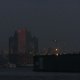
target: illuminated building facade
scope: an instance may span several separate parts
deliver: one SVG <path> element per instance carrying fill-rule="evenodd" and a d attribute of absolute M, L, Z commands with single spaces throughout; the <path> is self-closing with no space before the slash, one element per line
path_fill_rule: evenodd
<path fill-rule="evenodd" d="M 25 54 L 27 46 L 26 45 L 27 40 L 26 39 L 27 35 L 25 34 L 27 34 L 27 30 L 23 29 L 21 30 L 17 30 L 18 43 L 17 46 L 18 44 L 18 53 L 20 54 L 21 53 Z"/>

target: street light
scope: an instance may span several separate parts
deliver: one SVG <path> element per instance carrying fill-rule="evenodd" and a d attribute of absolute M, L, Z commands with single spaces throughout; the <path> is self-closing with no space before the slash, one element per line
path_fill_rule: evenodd
<path fill-rule="evenodd" d="M 57 47 L 56 50 L 57 51 L 58 51 Z"/>
<path fill-rule="evenodd" d="M 57 52 L 56 56 L 60 55 L 58 54 Z"/>

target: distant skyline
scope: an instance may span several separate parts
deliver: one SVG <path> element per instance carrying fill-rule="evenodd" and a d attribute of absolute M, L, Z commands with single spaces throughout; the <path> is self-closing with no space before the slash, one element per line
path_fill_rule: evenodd
<path fill-rule="evenodd" d="M 80 31 L 80 1 L 78 0 L 0 0 L 0 46 L 1 48 L 5 48 L 8 47 L 8 39 L 11 34 L 12 36 L 12 32 L 13 34 L 15 30 L 21 27 L 27 27 L 31 32 L 31 33 L 39 38 L 39 44 L 40 48 L 42 48 L 47 47 L 51 45 L 52 47 L 52 42 L 50 42 L 54 39 L 58 40 L 60 45 L 63 44 L 65 44 L 65 48 L 71 49 L 74 50 L 80 50 L 80 35 L 79 37 Z"/>

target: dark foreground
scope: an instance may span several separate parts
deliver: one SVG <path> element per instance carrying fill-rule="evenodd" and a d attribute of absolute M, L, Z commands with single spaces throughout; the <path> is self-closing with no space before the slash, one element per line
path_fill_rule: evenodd
<path fill-rule="evenodd" d="M 37 71 L 42 71 L 55 72 L 79 72 L 80 74 L 80 54 L 63 54 L 59 55 L 58 56 L 56 55 L 35 55 L 34 58 L 34 70 Z"/>
<path fill-rule="evenodd" d="M 33 72 L 31 68 L 22 69 L 18 68 L 19 69 L 0 69 L 0 80 L 80 80 L 80 73 L 61 73 L 47 72 Z"/>

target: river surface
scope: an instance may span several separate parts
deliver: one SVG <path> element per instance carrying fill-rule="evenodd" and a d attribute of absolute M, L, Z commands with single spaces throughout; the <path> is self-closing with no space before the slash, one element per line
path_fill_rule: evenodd
<path fill-rule="evenodd" d="M 33 73 L 32 68 L 20 68 L 16 69 L 0 69 L 0 80 L 80 80 L 80 73 L 62 73 L 48 72 L 34 72 Z"/>

